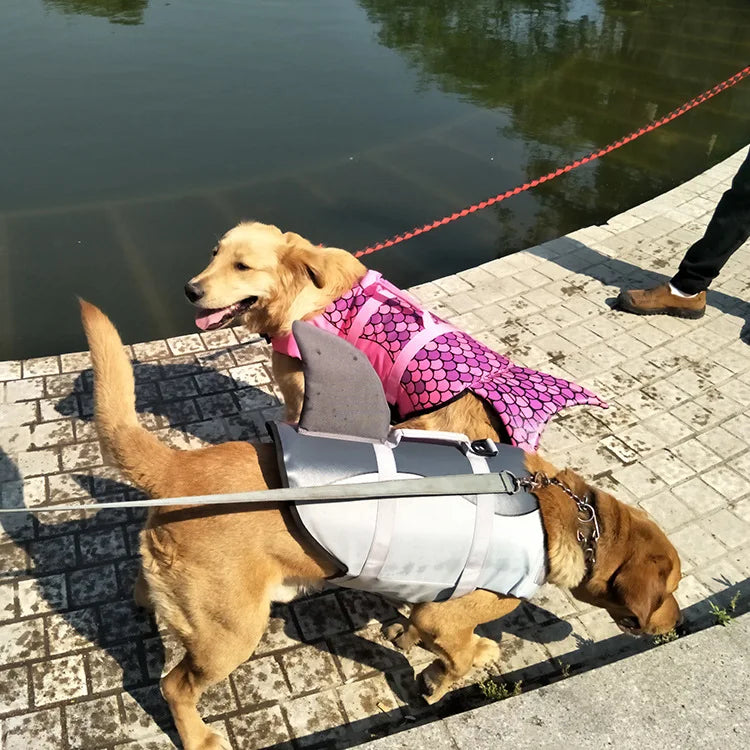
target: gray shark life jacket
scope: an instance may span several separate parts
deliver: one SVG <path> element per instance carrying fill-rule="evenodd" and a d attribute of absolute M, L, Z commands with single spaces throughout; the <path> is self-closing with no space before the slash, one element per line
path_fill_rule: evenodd
<path fill-rule="evenodd" d="M 401 498 L 344 502 L 297 503 L 293 511 L 301 528 L 343 571 L 333 582 L 341 586 L 366 590 L 408 602 L 438 601 L 461 596 L 478 588 L 524 598 L 532 597 L 546 575 L 545 539 L 537 498 L 523 491 L 515 494 Z M 472 473 L 511 471 L 517 476 L 526 476 L 523 450 L 482 441 L 480 452 L 461 434 L 393 430 L 387 444 L 305 433 L 288 424 L 270 424 L 284 486 L 297 487 Z"/>
<path fill-rule="evenodd" d="M 296 503 L 292 511 L 304 535 L 342 571 L 332 582 L 342 586 L 366 590 L 408 602 L 440 601 L 465 595 L 478 588 L 528 599 L 546 577 L 546 539 L 536 496 L 520 490 L 511 494 L 387 498 L 371 500 Z M 299 424 L 270 423 L 268 427 L 275 446 L 283 486 L 296 487 L 371 482 L 383 480 L 510 471 L 517 477 L 528 476 L 522 449 L 489 441 L 471 442 L 462 434 L 390 429 L 390 411 L 379 379 L 366 357 L 344 340 L 307 324 L 295 322 L 292 330 L 302 355 L 306 392 Z"/>

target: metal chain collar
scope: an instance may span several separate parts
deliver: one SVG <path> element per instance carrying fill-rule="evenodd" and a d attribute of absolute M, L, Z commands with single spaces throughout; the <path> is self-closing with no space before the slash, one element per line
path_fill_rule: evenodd
<path fill-rule="evenodd" d="M 592 503 L 576 494 L 566 485 L 555 477 L 549 477 L 542 472 L 537 472 L 528 477 L 517 479 L 519 487 L 528 491 L 554 486 L 558 487 L 576 503 L 579 526 L 577 533 L 577 540 L 582 547 L 585 560 L 590 570 L 593 569 L 596 558 L 596 549 L 598 540 L 600 536 L 600 529 L 596 511 Z"/>

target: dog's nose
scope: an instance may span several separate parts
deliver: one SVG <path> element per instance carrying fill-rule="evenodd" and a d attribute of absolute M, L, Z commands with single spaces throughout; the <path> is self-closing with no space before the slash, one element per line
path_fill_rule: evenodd
<path fill-rule="evenodd" d="M 194 303 L 201 299 L 204 294 L 204 292 L 200 285 L 189 280 L 184 287 L 186 296 L 191 303 Z"/>
<path fill-rule="evenodd" d="M 683 636 L 689 634 L 690 630 L 690 625 L 688 620 L 684 616 L 681 611 L 676 622 L 673 629 L 679 636 Z"/>

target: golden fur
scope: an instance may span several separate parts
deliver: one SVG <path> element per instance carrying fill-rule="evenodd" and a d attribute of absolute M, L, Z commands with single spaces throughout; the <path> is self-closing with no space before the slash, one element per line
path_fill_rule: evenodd
<path fill-rule="evenodd" d="M 339 248 L 319 247 L 294 232 L 283 233 L 277 227 L 256 222 L 244 222 L 229 230 L 216 245 L 211 263 L 189 283 L 199 286 L 205 295 L 195 303 L 198 308 L 211 309 L 226 307 L 250 297 L 257 297 L 258 301 L 237 318 L 251 332 L 262 333 L 272 337 L 289 333 L 294 320 L 310 319 L 321 312 L 365 275 L 367 268 L 348 252 Z M 436 410 L 409 420 L 401 426 L 421 429 L 460 432 L 475 439 L 488 438 L 504 442 L 505 431 L 496 413 L 471 393 L 465 395 Z M 304 385 L 300 360 L 274 351 L 272 355 L 273 373 L 284 398 L 287 419 L 294 422 L 299 418 L 303 401 Z"/>
<path fill-rule="evenodd" d="M 269 504 L 203 508 L 176 506 L 152 509 L 141 537 L 142 571 L 135 589 L 138 603 L 152 606 L 181 639 L 187 655 L 162 679 L 162 688 L 186 750 L 222 748 L 222 741 L 201 720 L 196 704 L 207 687 L 223 679 L 252 654 L 266 627 L 271 603 L 302 587 L 318 585 L 336 570 L 301 539 L 285 507 Z M 577 524 L 576 505 L 558 488 L 550 487 L 538 493 L 547 540 L 549 581 L 571 589 L 575 597 L 606 609 L 623 628 L 636 633 L 664 633 L 676 625 L 680 612 L 673 594 L 680 580 L 680 562 L 676 552 L 660 529 L 641 512 L 622 504 L 604 492 L 594 491 L 602 531 L 594 570 L 587 578 L 582 550 L 576 539 Z M 82 318 L 92 355 L 95 378 L 95 420 L 103 443 L 128 478 L 155 498 L 258 490 L 280 485 L 272 446 L 236 442 L 190 451 L 171 450 L 138 424 L 135 409 L 133 372 L 113 324 L 95 307 L 82 301 Z M 473 667 L 497 658 L 497 643 L 473 634 L 476 626 L 510 613 L 520 601 L 480 590 L 455 600 L 415 605 L 407 624 L 393 624 L 386 632 L 403 649 L 421 641 L 437 658 L 422 674 L 427 701 L 437 701 Z M 572 471 L 560 472 L 535 455 L 527 455 L 527 468 L 559 477 L 578 494 L 593 490 Z"/>

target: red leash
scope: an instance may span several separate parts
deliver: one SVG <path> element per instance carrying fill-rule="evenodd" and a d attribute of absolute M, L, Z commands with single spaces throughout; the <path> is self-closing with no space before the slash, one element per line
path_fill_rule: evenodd
<path fill-rule="evenodd" d="M 582 165 L 595 160 L 668 123 L 721 92 L 735 85 L 750 74 L 750 65 L 739 72 L 677 108 L 664 117 L 660 118 L 599 150 L 536 179 L 435 221 L 361 250 L 355 252 L 354 256 L 358 258 L 397 244 L 447 224 L 518 194 L 570 171 Z"/>

